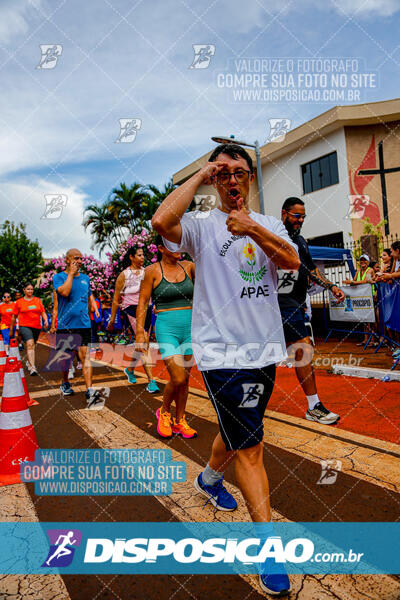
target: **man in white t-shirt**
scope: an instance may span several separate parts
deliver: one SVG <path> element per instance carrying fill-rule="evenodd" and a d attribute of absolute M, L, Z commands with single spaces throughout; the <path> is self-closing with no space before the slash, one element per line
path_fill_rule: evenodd
<path fill-rule="evenodd" d="M 188 252 L 196 264 L 196 276 L 193 301 L 192 342 L 195 359 L 218 417 L 220 432 L 214 440 L 210 459 L 205 469 L 196 479 L 194 485 L 217 509 L 229 511 L 237 507 L 236 501 L 223 486 L 223 474 L 229 463 L 235 460 L 236 477 L 253 521 L 263 523 L 271 520 L 268 481 L 263 462 L 263 416 L 274 385 L 276 364 L 286 357 L 285 343 L 277 296 L 277 268 L 298 270 L 300 262 L 294 245 L 281 221 L 249 210 L 248 205 L 249 188 L 254 176 L 251 158 L 243 148 L 235 144 L 224 144 L 217 147 L 204 167 L 168 196 L 157 210 L 152 221 L 153 228 L 163 236 L 168 250 Z M 201 184 L 214 185 L 220 197 L 222 207 L 211 210 L 207 217 L 197 211 L 185 213 Z M 261 576 L 261 588 L 272 593 L 284 593 L 291 587 L 286 574 Z"/>

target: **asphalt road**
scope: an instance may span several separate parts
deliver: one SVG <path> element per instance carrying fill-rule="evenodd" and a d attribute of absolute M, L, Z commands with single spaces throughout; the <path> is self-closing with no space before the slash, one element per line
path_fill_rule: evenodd
<path fill-rule="evenodd" d="M 380 445 L 373 438 L 368 442 L 349 436 L 346 440 L 331 434 L 326 427 L 319 427 L 299 419 L 289 422 L 284 415 L 267 416 L 264 423 L 266 432 L 264 452 L 271 490 L 271 505 L 279 518 L 295 521 L 395 521 L 399 519 L 400 493 L 395 472 L 399 471 L 400 447 Z M 196 474 L 207 462 L 211 441 L 219 429 L 205 394 L 192 389 L 187 414 L 189 423 L 198 430 L 199 436 L 191 441 L 178 438 L 161 441 L 156 432 L 155 411 L 160 405 L 161 395 L 152 396 L 145 391 L 145 382 L 141 378 L 136 385 L 129 385 L 122 371 L 99 365 L 95 370 L 95 385 L 111 385 L 111 391 L 106 410 L 95 413 L 81 410 L 86 406 L 83 391 L 65 399 L 57 392 L 59 374 L 41 372 L 39 377 L 28 377 L 29 390 L 39 401 L 39 405 L 30 409 L 40 448 L 78 448 L 123 447 L 110 430 L 110 424 L 115 425 L 115 436 L 120 432 L 129 448 L 131 440 L 140 439 L 153 448 L 170 447 L 187 462 L 189 472 Z M 235 576 L 103 576 L 63 575 L 63 592 L 39 584 L 33 593 L 31 580 L 23 591 L 17 576 L 0 577 L 0 599 L 32 598 L 38 600 L 73 599 L 134 599 L 185 600 L 192 598 L 247 600 L 263 597 L 254 578 Z M 36 496 L 33 484 L 22 484 L 27 490 L 39 521 L 129 521 L 152 522 L 177 521 L 188 515 L 193 520 L 214 520 L 213 510 L 208 506 L 203 509 L 201 500 L 175 500 L 176 508 L 153 496 L 109 497 L 80 497 Z M 393 576 L 332 576 L 294 576 L 291 599 L 320 600 L 331 598 L 346 600 L 371 599 L 400 600 L 400 579 Z M 334 485 L 317 485 L 321 470 L 319 459 L 329 454 L 337 456 L 343 450 L 344 467 Z M 357 454 L 363 452 L 374 457 L 370 475 Z M 45 363 L 49 349 L 39 345 L 39 372 Z M 241 507 L 236 520 L 245 520 L 244 504 L 239 492 L 234 488 Z M 224 475 L 228 484 L 236 485 L 234 473 L 231 466 Z M 79 376 L 72 384 L 76 387 L 83 384 Z M 9 514 L 9 520 L 25 519 Z M 188 479 L 187 488 L 196 497 Z M 96 435 L 91 428 L 91 423 L 96 423 Z M 352 464 L 346 462 L 348 456 L 354 457 Z M 311 445 L 315 450 L 314 454 L 309 451 Z"/>

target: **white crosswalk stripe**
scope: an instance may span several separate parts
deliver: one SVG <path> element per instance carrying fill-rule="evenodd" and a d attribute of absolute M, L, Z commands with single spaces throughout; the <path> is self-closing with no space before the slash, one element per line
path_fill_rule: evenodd
<path fill-rule="evenodd" d="M 54 574 L 47 574 L 41 575 L 37 574 L 3 575 L 0 574 L 0 599 L 19 600 L 25 598 L 31 598 L 37 600 L 70 600 L 70 596 L 61 576 Z M 39 519 L 28 491 L 25 484 L 17 484 L 15 485 L 0 487 L 0 521 L 5 522 L 38 522 Z"/>
<path fill-rule="evenodd" d="M 211 507 L 203 508 L 204 498 L 194 491 L 192 482 L 205 465 L 192 460 L 153 437 L 107 407 L 100 412 L 94 414 L 84 410 L 76 410 L 68 412 L 69 417 L 88 434 L 100 448 L 109 449 L 116 448 L 147 449 L 145 448 L 171 449 L 174 461 L 185 461 L 187 468 L 187 482 L 173 484 L 173 493 L 168 497 L 161 496 L 155 498 L 182 522 L 250 522 L 250 517 L 239 491 L 234 485 L 226 483 L 227 490 L 234 495 L 238 501 L 239 506 L 237 510 L 229 513 L 218 511 L 214 514 Z M 370 575 L 350 576 L 329 575 L 321 576 L 310 576 L 292 575 L 291 579 L 294 597 L 298 600 L 318 600 L 334 598 L 342 600 L 364 600 L 372 589 L 376 596 L 388 600 L 397 600 L 400 596 L 400 582 L 389 576 L 384 575 L 374 576 Z M 252 588 L 262 595 L 256 576 L 242 576 Z M 288 521 L 283 515 L 274 510 L 272 512 L 274 521 Z"/>

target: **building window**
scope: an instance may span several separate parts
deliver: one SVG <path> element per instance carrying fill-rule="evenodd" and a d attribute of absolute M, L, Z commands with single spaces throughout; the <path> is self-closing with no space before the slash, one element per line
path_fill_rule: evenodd
<path fill-rule="evenodd" d="M 336 233 L 327 234 L 320 236 L 315 237 L 307 238 L 307 243 L 311 246 L 321 246 L 326 247 L 345 248 L 343 232 L 334 232 Z"/>
<path fill-rule="evenodd" d="M 301 166 L 303 183 L 303 193 L 305 194 L 330 186 L 339 182 L 338 174 L 337 155 L 336 151 Z"/>

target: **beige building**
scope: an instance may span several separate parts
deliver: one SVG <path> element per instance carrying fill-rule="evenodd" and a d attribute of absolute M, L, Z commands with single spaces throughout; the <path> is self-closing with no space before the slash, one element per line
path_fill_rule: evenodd
<path fill-rule="evenodd" d="M 372 224 L 376 225 L 386 218 L 386 233 L 400 234 L 400 99 L 373 103 L 335 107 L 287 133 L 282 141 L 269 143 L 261 147 L 261 162 L 265 212 L 279 217 L 283 201 L 290 196 L 301 197 L 306 205 L 307 218 L 303 227 L 304 236 L 322 244 L 330 242 L 339 244 L 350 240 L 349 233 L 356 239 L 362 234 L 363 219 L 368 218 Z M 209 152 L 174 175 L 174 183 L 180 184 L 197 171 L 208 160 Z M 196 205 L 211 206 L 215 189 L 204 186 L 198 190 Z M 257 184 L 252 183 L 250 205 L 254 210 L 259 211 Z M 255 166 L 254 151 L 250 152 Z"/>

